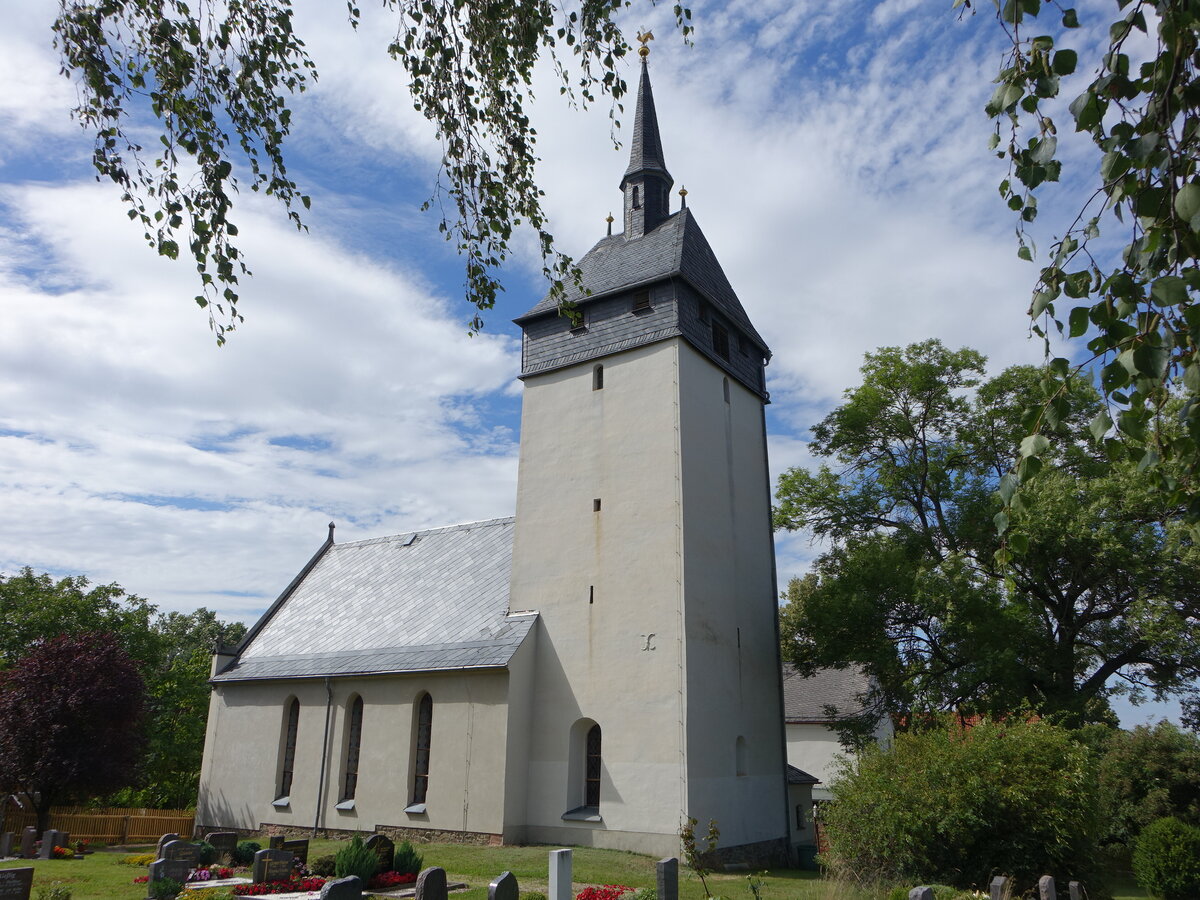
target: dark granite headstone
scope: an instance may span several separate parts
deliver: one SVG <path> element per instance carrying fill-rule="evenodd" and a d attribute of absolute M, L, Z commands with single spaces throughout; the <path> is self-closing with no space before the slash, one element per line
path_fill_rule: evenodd
<path fill-rule="evenodd" d="M 414 900 L 447 900 L 448 893 L 447 888 L 447 880 L 445 870 L 439 867 L 432 867 L 423 870 L 419 873 L 415 886 L 415 895 Z"/>
<path fill-rule="evenodd" d="M 167 843 L 163 846 L 160 858 L 185 862 L 193 869 L 199 866 L 200 852 L 198 845 L 189 841 L 176 840 Z"/>
<path fill-rule="evenodd" d="M 154 897 L 152 885 L 156 882 L 169 878 L 184 885 L 191 870 L 190 866 L 186 861 L 160 858 L 149 865 L 149 880 L 147 884 L 147 898 Z"/>
<path fill-rule="evenodd" d="M 1038 885 L 1039 896 L 1040 900 L 1057 900 L 1056 886 L 1053 876 L 1046 875 L 1039 878 Z"/>
<path fill-rule="evenodd" d="M 372 835 L 365 843 L 366 847 L 376 853 L 380 861 L 379 871 L 391 871 L 394 865 L 395 847 L 394 842 L 385 835 L 376 833 Z"/>
<path fill-rule="evenodd" d="M 161 836 L 158 841 L 156 847 L 155 859 L 163 858 L 163 849 L 167 843 L 180 839 L 180 835 L 176 833 L 169 833 Z"/>
<path fill-rule="evenodd" d="M 6 832 L 0 835 L 0 859 L 5 858 L 12 855 L 15 838 L 15 834 L 10 832 Z"/>
<path fill-rule="evenodd" d="M 238 833 L 225 831 L 227 832 L 211 832 L 203 839 L 213 846 L 218 862 L 228 865 L 232 860 L 238 841 Z"/>
<path fill-rule="evenodd" d="M 1077 881 L 1070 881 L 1068 885 L 1070 900 L 1084 900 L 1086 891 L 1084 891 L 1081 883 Z"/>
<path fill-rule="evenodd" d="M 679 864 L 678 859 L 673 857 L 660 860 L 656 865 L 656 884 L 658 900 L 678 900 L 678 872 Z"/>
<path fill-rule="evenodd" d="M 28 826 L 22 831 L 20 854 L 22 858 L 30 859 L 35 857 L 36 831 L 36 827 Z"/>
<path fill-rule="evenodd" d="M 58 831 L 56 837 L 55 846 L 70 848 L 70 834 L 67 832 Z"/>
<path fill-rule="evenodd" d="M 285 838 L 283 835 L 271 835 L 268 839 L 268 849 L 282 849 Z"/>
<path fill-rule="evenodd" d="M 322 887 L 320 893 L 320 900 L 362 900 L 362 880 L 356 876 L 349 876 L 339 879 L 329 880 Z"/>
<path fill-rule="evenodd" d="M 934 893 L 931 887 L 925 886 L 918 886 L 910 890 L 908 896 L 909 900 L 934 900 Z"/>
<path fill-rule="evenodd" d="M 293 857 L 291 853 L 280 849 L 273 849 L 267 848 L 255 853 L 251 877 L 254 883 L 258 883 L 289 880 L 292 876 Z"/>
<path fill-rule="evenodd" d="M 34 867 L 0 869 L 0 900 L 30 900 L 34 871 Z"/>
<path fill-rule="evenodd" d="M 40 848 L 38 854 L 39 859 L 53 859 L 53 849 L 58 832 L 52 829 L 44 832 L 42 836 Z"/>
<path fill-rule="evenodd" d="M 489 884 L 488 893 L 488 900 L 519 900 L 519 888 L 517 880 L 511 872 L 506 871 L 496 880 Z"/>
<path fill-rule="evenodd" d="M 989 886 L 989 900 L 1010 900 L 1006 895 L 1009 889 L 1009 877 L 997 875 L 993 878 Z"/>
<path fill-rule="evenodd" d="M 281 849 L 290 852 L 303 863 L 307 865 L 309 846 L 309 841 L 306 837 L 305 839 L 285 840 L 282 842 Z"/>

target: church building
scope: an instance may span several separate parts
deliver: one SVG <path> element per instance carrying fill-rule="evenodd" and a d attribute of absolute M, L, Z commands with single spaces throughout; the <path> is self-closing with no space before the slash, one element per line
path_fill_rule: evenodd
<path fill-rule="evenodd" d="M 580 261 L 585 291 L 573 287 L 574 315 L 564 316 L 549 296 L 521 316 L 523 400 L 516 516 L 347 543 L 328 539 L 236 649 L 217 654 L 196 821 L 198 828 L 382 831 L 398 836 L 486 843 L 544 843 L 624 849 L 663 856 L 679 854 L 679 825 L 689 817 L 719 824 L 721 855 L 763 861 L 786 856 L 790 827 L 764 407 L 768 347 L 754 328 L 680 191 L 675 211 L 643 47 L 629 165 L 621 179 L 623 230 L 602 238 Z"/>

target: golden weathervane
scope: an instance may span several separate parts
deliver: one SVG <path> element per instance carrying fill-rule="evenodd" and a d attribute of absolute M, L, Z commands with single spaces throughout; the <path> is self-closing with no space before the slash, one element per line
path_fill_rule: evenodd
<path fill-rule="evenodd" d="M 655 39 L 651 31 L 637 34 L 636 38 L 642 45 L 638 51 L 639 55 L 644 58 L 648 56 L 650 51 L 647 45 L 649 41 Z"/>

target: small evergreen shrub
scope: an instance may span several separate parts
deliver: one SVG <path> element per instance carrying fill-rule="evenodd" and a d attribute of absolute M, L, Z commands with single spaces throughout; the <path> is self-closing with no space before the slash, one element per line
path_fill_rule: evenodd
<path fill-rule="evenodd" d="M 253 841 L 242 841 L 237 844 L 236 849 L 232 855 L 234 863 L 238 865 L 244 866 L 252 864 L 256 853 L 262 849 L 261 844 Z"/>
<path fill-rule="evenodd" d="M 336 868 L 336 861 L 334 855 L 331 854 L 318 857 L 313 860 L 309 867 L 313 875 L 324 876 L 331 876 L 335 874 Z"/>
<path fill-rule="evenodd" d="M 150 882 L 148 886 L 149 890 L 149 895 L 157 900 L 172 900 L 183 891 L 183 884 L 173 879 L 165 878 L 156 881 Z M 49 900 L 57 900 L 57 898 L 49 898 Z"/>
<path fill-rule="evenodd" d="M 1156 820 L 1146 827 L 1136 841 L 1133 857 L 1133 871 L 1138 882 L 1152 894 L 1165 900 L 1192 900 L 1200 895 L 1200 829 L 1186 824 L 1173 816 Z"/>
<path fill-rule="evenodd" d="M 70 889 L 65 883 L 55 881 L 50 886 L 39 888 L 37 895 L 37 900 L 71 900 L 72 894 Z"/>
<path fill-rule="evenodd" d="M 421 870 L 423 862 L 423 856 L 417 853 L 409 841 L 404 841 L 395 848 L 393 870 L 402 874 L 418 874 Z"/>
<path fill-rule="evenodd" d="M 216 851 L 214 846 L 203 840 L 196 843 L 199 865 L 206 866 L 215 862 L 216 856 Z"/>
<path fill-rule="evenodd" d="M 372 850 L 366 847 L 361 837 L 356 834 L 347 846 L 338 851 L 335 857 L 335 876 L 341 878 L 353 875 L 359 877 L 365 886 L 379 869 L 380 863 L 378 855 Z"/>

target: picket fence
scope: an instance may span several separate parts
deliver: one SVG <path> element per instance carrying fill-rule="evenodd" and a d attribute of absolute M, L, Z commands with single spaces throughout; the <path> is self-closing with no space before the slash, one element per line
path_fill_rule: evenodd
<path fill-rule="evenodd" d="M 69 833 L 72 841 L 84 839 L 112 844 L 142 843 L 156 841 L 163 834 L 174 833 L 190 837 L 194 826 L 194 811 L 138 808 L 91 808 L 64 806 L 51 808 L 49 828 Z M 15 810 L 9 805 L 2 830 L 19 834 L 26 826 L 36 826 L 36 815 L 30 810 Z"/>

